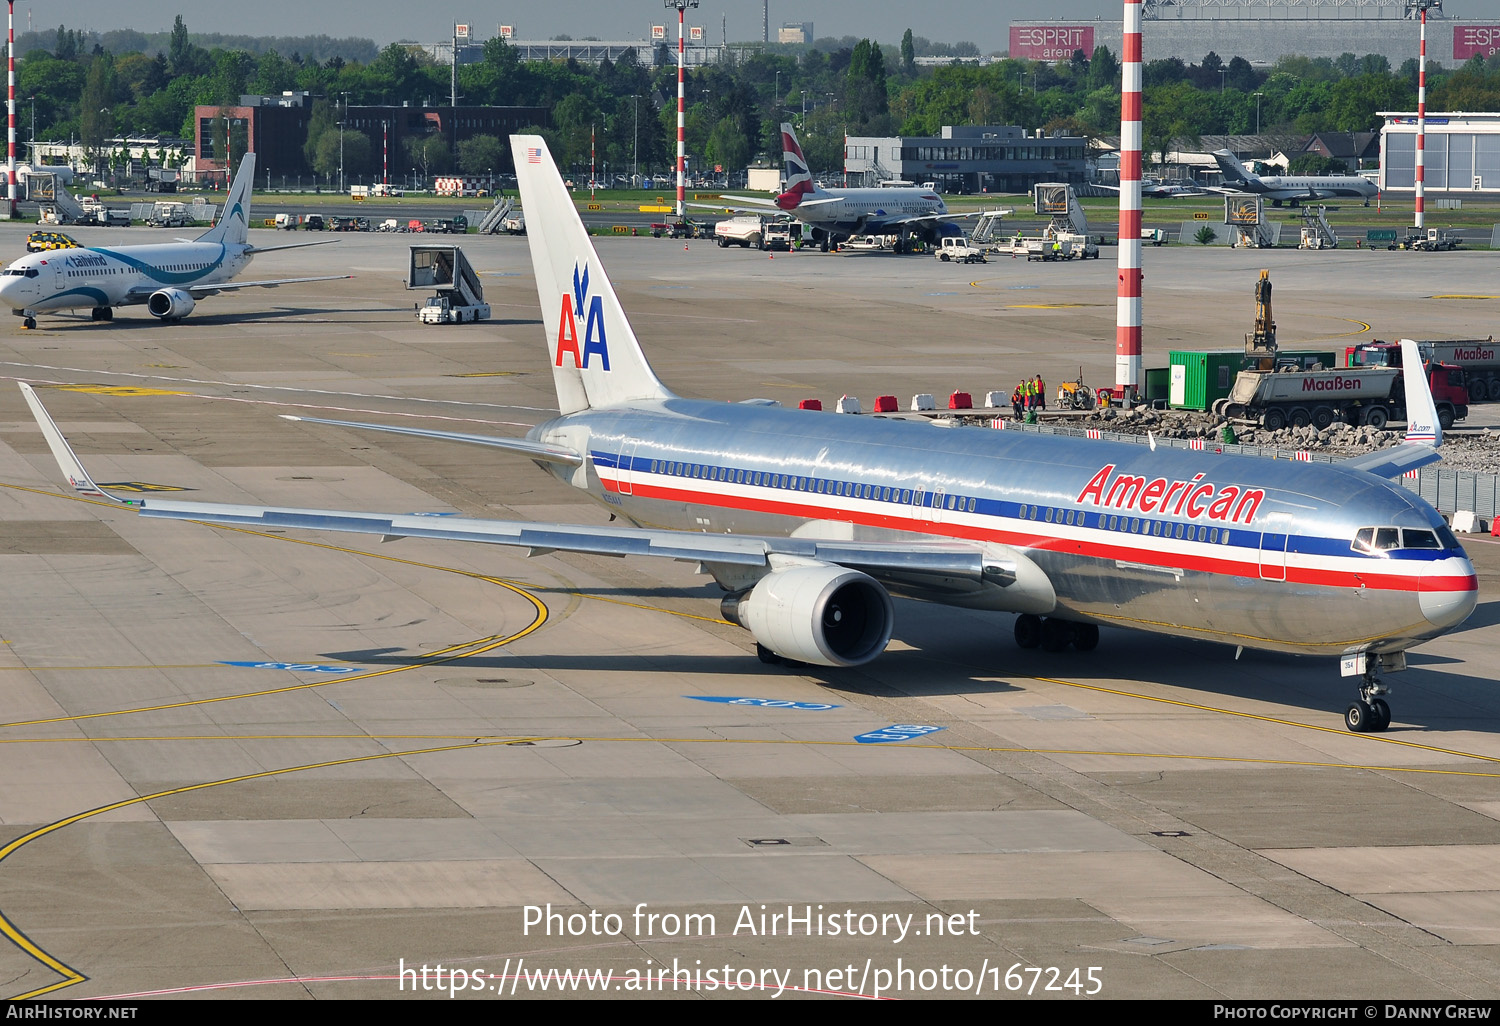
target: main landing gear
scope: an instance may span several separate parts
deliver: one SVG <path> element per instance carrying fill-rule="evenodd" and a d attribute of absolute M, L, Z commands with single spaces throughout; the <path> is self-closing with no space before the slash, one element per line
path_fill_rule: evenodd
<path fill-rule="evenodd" d="M 1099 644 L 1099 627 L 1095 624 L 1069 621 L 1054 617 L 1042 618 L 1033 614 L 1022 614 L 1017 617 L 1015 625 L 1015 637 L 1017 645 L 1024 649 L 1042 648 L 1046 652 L 1060 652 L 1070 644 L 1080 651 L 1092 651 Z"/>
<path fill-rule="evenodd" d="M 1374 669 L 1366 668 L 1359 691 L 1361 697 L 1347 707 L 1345 714 L 1346 726 L 1350 731 L 1360 733 L 1385 731 L 1391 723 L 1392 713 L 1388 704 L 1382 696 L 1390 694 L 1390 689 L 1376 677 Z"/>
<path fill-rule="evenodd" d="M 109 307 L 96 307 L 91 309 L 91 319 L 94 321 L 103 321 L 107 322 L 113 320 L 113 308 Z"/>

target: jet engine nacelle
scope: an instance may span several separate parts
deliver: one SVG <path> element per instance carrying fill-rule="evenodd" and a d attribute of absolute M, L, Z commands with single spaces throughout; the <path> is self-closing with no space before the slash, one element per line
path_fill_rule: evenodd
<path fill-rule="evenodd" d="M 181 289 L 170 288 L 157 291 L 149 297 L 147 303 L 148 311 L 153 315 L 164 320 L 175 320 L 187 316 L 195 307 L 195 301 L 191 294 Z"/>
<path fill-rule="evenodd" d="M 762 646 L 785 658 L 823 666 L 857 666 L 872 660 L 884 650 L 891 637 L 894 614 L 893 604 L 885 588 L 864 573 L 832 565 L 810 565 L 775 571 L 762 578 L 751 590 L 726 597 L 720 606 L 726 619 L 749 630 Z"/>

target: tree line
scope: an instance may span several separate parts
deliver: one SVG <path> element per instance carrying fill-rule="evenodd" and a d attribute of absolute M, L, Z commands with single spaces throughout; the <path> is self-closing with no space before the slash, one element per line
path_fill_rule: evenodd
<path fill-rule="evenodd" d="M 1012 59 L 919 68 L 915 53 L 941 47 L 908 32 L 894 45 L 867 39 L 824 40 L 801 51 L 782 47 L 690 70 L 686 86 L 686 143 L 698 169 L 740 169 L 757 156 L 780 162 L 779 123 L 793 121 L 814 170 L 840 169 L 845 136 L 937 135 L 945 124 L 1009 124 L 1088 136 L 1117 135 L 1120 104 L 1120 60 L 1106 45 L 1057 63 Z M 317 97 L 304 156 L 310 169 L 326 176 L 338 168 L 338 124 L 342 105 L 446 104 L 450 90 L 449 67 L 406 44 L 390 44 L 366 60 L 239 46 L 203 46 L 179 17 L 159 49 L 121 49 L 150 39 L 123 31 L 96 38 L 60 26 L 48 46 L 34 45 L 18 62 L 19 123 L 24 132 L 31 112 L 38 140 L 77 141 L 102 153 L 109 138 L 128 136 L 195 136 L 194 107 L 238 105 L 240 95 L 304 90 Z M 1395 69 L 1381 56 L 1326 58 L 1284 57 L 1267 69 L 1211 52 L 1195 65 L 1170 57 L 1144 67 L 1144 134 L 1147 151 L 1168 149 L 1173 140 L 1256 133 L 1290 139 L 1321 131 L 1357 132 L 1379 129 L 1377 111 L 1415 109 L 1417 69 L 1414 58 Z M 575 61 L 525 62 L 498 37 L 484 44 L 483 60 L 457 69 L 460 105 L 541 106 L 551 115 L 539 129 L 563 166 L 587 167 L 592 138 L 600 163 L 614 172 L 666 169 L 675 160 L 676 68 L 628 50 L 620 60 L 587 67 Z M 1453 70 L 1429 61 L 1429 110 L 1500 110 L 1500 58 L 1475 57 Z M 409 139 L 408 159 L 426 174 L 510 169 L 505 140 L 478 138 L 451 147 L 440 137 Z M 345 129 L 343 163 L 350 175 L 369 171 L 378 160 L 379 140 Z"/>

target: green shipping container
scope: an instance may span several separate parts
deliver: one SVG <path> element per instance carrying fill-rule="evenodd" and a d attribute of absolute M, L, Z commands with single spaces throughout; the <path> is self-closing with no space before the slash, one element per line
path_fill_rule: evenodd
<path fill-rule="evenodd" d="M 1169 386 L 1168 403 L 1171 408 L 1207 411 L 1216 399 L 1227 397 L 1244 362 L 1244 349 L 1197 351 L 1169 351 Z"/>

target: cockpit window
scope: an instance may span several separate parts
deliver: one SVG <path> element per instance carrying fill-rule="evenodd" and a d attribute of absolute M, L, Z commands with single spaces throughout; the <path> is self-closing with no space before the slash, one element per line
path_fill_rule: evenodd
<path fill-rule="evenodd" d="M 1351 547 L 1354 551 L 1372 555 L 1381 555 L 1395 549 L 1420 550 L 1439 550 L 1460 548 L 1458 542 L 1447 528 L 1423 529 L 1385 527 L 1379 528 L 1367 527 L 1357 531 Z"/>

